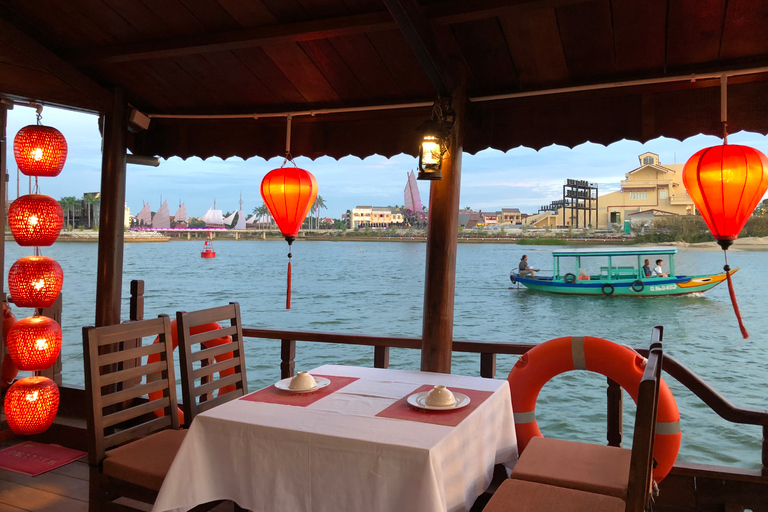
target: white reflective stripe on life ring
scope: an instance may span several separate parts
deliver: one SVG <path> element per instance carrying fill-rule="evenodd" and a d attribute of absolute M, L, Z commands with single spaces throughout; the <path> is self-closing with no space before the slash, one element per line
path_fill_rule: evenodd
<path fill-rule="evenodd" d="M 522 412 L 514 412 L 514 420 L 516 424 L 532 423 L 536 423 L 535 410 L 534 411 Z"/>
<path fill-rule="evenodd" d="M 585 347 L 584 348 L 585 338 L 582 336 L 573 336 L 572 339 L 571 345 L 573 364 L 575 370 L 587 370 L 586 364 Z"/>
<path fill-rule="evenodd" d="M 681 432 L 681 428 L 679 420 L 671 422 L 656 422 L 655 432 L 656 434 L 665 435 L 675 435 Z"/>

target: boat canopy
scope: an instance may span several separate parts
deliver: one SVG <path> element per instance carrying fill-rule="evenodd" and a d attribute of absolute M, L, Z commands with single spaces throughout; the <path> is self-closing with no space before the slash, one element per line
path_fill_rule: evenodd
<path fill-rule="evenodd" d="M 623 248 L 603 249 L 583 248 L 553 252 L 553 272 L 555 280 L 561 277 L 566 273 L 574 273 L 583 266 L 582 258 L 605 258 L 595 270 L 599 272 L 602 277 L 607 280 L 641 277 L 642 260 L 646 257 L 656 260 L 655 256 L 666 257 L 669 261 L 669 276 L 675 276 L 675 270 L 674 255 L 678 253 L 677 247 L 659 247 Z M 568 263 L 565 261 L 561 262 L 561 258 L 567 259 Z M 637 258 L 632 261 L 628 258 Z"/>
<path fill-rule="evenodd" d="M 575 257 L 579 258 L 592 256 L 596 257 L 619 256 L 644 256 L 665 255 L 670 256 L 678 253 L 677 247 L 645 247 L 643 248 L 626 248 L 604 249 L 595 249 L 589 248 L 565 250 L 561 251 L 553 251 L 553 258 Z"/>

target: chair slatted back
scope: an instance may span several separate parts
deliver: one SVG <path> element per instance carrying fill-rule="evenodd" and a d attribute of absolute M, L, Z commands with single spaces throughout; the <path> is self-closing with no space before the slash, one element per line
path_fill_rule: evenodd
<path fill-rule="evenodd" d="M 173 362 L 170 319 L 166 314 L 154 319 L 145 320 L 100 327 L 83 327 L 84 358 L 89 438 L 89 462 L 94 466 L 102 462 L 108 449 L 167 428 L 179 429 L 179 423 Z M 158 338 L 158 342 L 143 346 L 135 341 L 145 337 Z M 153 354 L 159 354 L 159 361 L 149 364 L 141 364 L 142 359 Z M 162 398 L 152 401 L 146 401 L 145 394 L 162 391 Z M 155 416 L 153 412 L 163 409 L 165 413 L 162 417 Z"/>
<path fill-rule="evenodd" d="M 247 394 L 247 379 L 244 356 L 244 349 L 240 308 L 238 303 L 234 302 L 226 306 L 191 312 L 177 312 L 177 323 L 179 346 L 180 366 L 182 377 L 182 391 L 185 425 L 189 426 L 196 415 L 217 406 Z M 224 323 L 224 328 L 196 334 L 190 333 L 194 328 L 212 322 Z M 206 343 L 226 336 L 230 338 L 228 342 L 206 347 Z M 218 390 L 228 386 L 234 386 L 234 390 L 221 394 Z M 232 358 L 225 358 L 231 352 Z"/>
<path fill-rule="evenodd" d="M 625 512 L 642 512 L 646 510 L 650 496 L 652 480 L 654 439 L 656 427 L 663 355 L 661 340 L 662 333 L 661 328 L 657 326 L 654 330 L 654 335 L 650 348 L 647 362 L 639 388 L 631 457 L 628 489 Z"/>

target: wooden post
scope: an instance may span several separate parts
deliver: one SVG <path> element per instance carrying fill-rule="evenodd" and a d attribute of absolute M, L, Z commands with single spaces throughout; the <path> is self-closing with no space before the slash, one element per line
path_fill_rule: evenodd
<path fill-rule="evenodd" d="M 480 353 L 480 364 L 481 362 L 480 371 L 481 377 L 488 378 L 494 378 L 496 374 L 496 353 Z"/>
<path fill-rule="evenodd" d="M 281 377 L 282 379 L 294 376 L 295 364 L 296 344 L 295 340 L 285 340 L 281 340 Z"/>
<path fill-rule="evenodd" d="M 119 324 L 121 319 L 121 301 L 123 268 L 124 224 L 126 177 L 126 107 L 122 90 L 115 89 L 112 112 L 103 116 L 103 144 L 100 217 L 97 272 L 97 287 L 95 325 L 100 326 Z"/>
<path fill-rule="evenodd" d="M 389 367 L 389 363 L 390 347 L 384 346 L 374 346 L 374 368 L 381 368 L 385 369 Z"/>
<path fill-rule="evenodd" d="M 132 321 L 144 320 L 144 280 L 132 280 L 130 284 L 130 308 L 129 319 Z"/>
<path fill-rule="evenodd" d="M 608 385 L 607 392 L 607 440 L 609 446 L 622 447 L 623 427 L 623 400 L 622 389 L 618 383 L 609 378 L 607 380 Z"/>
<path fill-rule="evenodd" d="M 444 160 L 441 170 L 443 177 L 442 181 L 433 181 L 431 185 L 427 240 L 426 271 L 423 316 L 421 371 L 450 373 L 453 332 L 456 258 L 457 250 L 458 218 L 465 109 L 466 98 L 464 89 L 459 89 L 453 93 L 452 102 L 456 117 L 453 129 L 449 154 Z"/>

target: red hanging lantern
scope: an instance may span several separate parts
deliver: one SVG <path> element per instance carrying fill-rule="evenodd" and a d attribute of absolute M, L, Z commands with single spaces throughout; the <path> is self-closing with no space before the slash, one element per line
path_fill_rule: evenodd
<path fill-rule="evenodd" d="M 61 350 L 62 342 L 62 333 L 60 325 L 52 319 L 42 316 L 35 316 L 20 320 L 10 329 L 6 342 L 11 359 L 19 370 L 30 371 L 40 371 L 50 367 L 55 363 Z"/>
<path fill-rule="evenodd" d="M 5 412 L 9 428 L 18 435 L 32 435 L 42 433 L 50 427 L 57 413 L 60 397 L 58 388 L 53 381 L 45 377 L 36 376 L 22 379 L 14 383 L 7 391 L 4 402 Z"/>
<path fill-rule="evenodd" d="M 720 246 L 726 251 L 734 241 L 768 188 L 768 160 L 764 154 L 750 147 L 725 144 L 703 149 L 692 156 L 685 165 L 683 172 L 683 183 L 694 203 Z M 727 252 L 725 270 L 733 306 L 744 338 L 749 336 L 742 322 L 736 301 L 731 278 L 731 270 L 727 263 Z"/>
<path fill-rule="evenodd" d="M 291 245 L 297 235 L 302 224 L 313 205 L 318 193 L 318 187 L 315 177 L 308 171 L 295 167 L 283 167 L 270 171 L 263 179 L 261 185 L 261 195 L 271 214 L 289 245 L 288 286 L 286 309 L 290 309 L 291 275 Z"/>
<path fill-rule="evenodd" d="M 54 259 L 43 256 L 29 256 L 17 260 L 12 266 L 9 272 L 8 279 L 9 291 L 14 303 L 19 307 L 48 308 L 55 302 L 61 290 L 63 282 L 63 272 L 61 266 Z"/>
<path fill-rule="evenodd" d="M 19 130 L 14 139 L 14 154 L 19 170 L 26 176 L 55 177 L 62 171 L 67 155 L 67 143 L 62 133 L 55 128 L 41 125 L 30 125 Z"/>
<path fill-rule="evenodd" d="M 9 225 L 14 238 L 20 246 L 50 246 L 55 242 L 63 226 L 63 210 L 59 202 L 50 196 L 38 194 L 29 194 L 18 198 L 9 206 L 8 217 Z"/>

